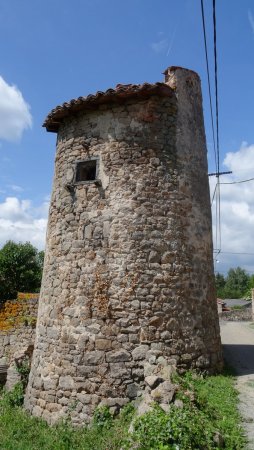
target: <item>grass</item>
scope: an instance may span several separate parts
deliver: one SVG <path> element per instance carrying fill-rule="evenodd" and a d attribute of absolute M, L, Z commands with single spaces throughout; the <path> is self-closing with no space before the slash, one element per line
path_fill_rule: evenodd
<path fill-rule="evenodd" d="M 197 403 L 206 415 L 213 425 L 219 431 L 223 437 L 225 442 L 225 448 L 230 449 L 244 449 L 246 444 L 241 425 L 241 418 L 237 408 L 238 402 L 238 394 L 234 387 L 234 379 L 230 376 L 220 375 L 207 378 L 206 380 L 198 379 L 194 383 L 197 399 Z"/>
<path fill-rule="evenodd" d="M 82 450 L 115 450 L 120 449 L 123 441 L 127 435 L 130 421 L 131 419 L 128 414 L 121 414 L 118 418 L 113 420 L 110 427 L 105 426 L 101 427 L 95 424 L 89 428 L 74 428 L 68 423 L 62 423 L 56 426 L 49 427 L 45 421 L 30 416 L 20 407 L 15 407 L 8 405 L 1 408 L 0 423 L 0 449 L 7 450 Z"/>
<path fill-rule="evenodd" d="M 153 410 L 139 418 L 134 418 L 133 408 L 131 404 L 127 405 L 117 417 L 113 419 L 106 408 L 96 411 L 93 423 L 90 427 L 74 428 L 67 422 L 55 426 L 49 427 L 45 421 L 29 416 L 19 405 L 21 401 L 20 389 L 16 388 L 13 394 L 3 393 L 0 402 L 0 449 L 5 450 L 116 450 L 124 449 L 157 450 L 177 450 L 219 449 L 216 437 L 221 437 L 223 441 L 223 448 L 229 450 L 240 450 L 246 448 L 246 444 L 240 424 L 240 418 L 237 408 L 238 398 L 234 386 L 234 378 L 228 374 L 208 377 L 188 373 L 183 377 L 175 376 L 174 382 L 180 385 L 176 396 L 183 402 L 183 409 L 172 405 L 170 411 L 166 414 L 158 405 L 154 406 Z M 128 431 L 131 421 L 133 421 L 133 433 L 129 435 Z"/>
<path fill-rule="evenodd" d="M 229 450 L 240 450 L 246 448 L 246 442 L 241 425 L 241 419 L 237 408 L 238 400 L 238 396 L 234 386 L 234 378 L 228 374 L 206 377 L 199 376 L 188 372 L 183 378 L 176 376 L 174 382 L 180 385 L 177 395 L 184 405 L 182 409 L 172 406 L 168 414 L 166 414 L 157 407 L 151 412 L 137 419 L 134 423 L 134 432 L 131 438 L 132 446 L 129 448 L 137 448 L 141 450 L 166 450 L 177 449 L 181 450 L 216 449 L 223 448 Z"/>

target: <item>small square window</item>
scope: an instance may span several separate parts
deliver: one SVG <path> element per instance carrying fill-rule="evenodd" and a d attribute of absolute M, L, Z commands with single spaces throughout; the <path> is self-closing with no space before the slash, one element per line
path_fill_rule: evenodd
<path fill-rule="evenodd" d="M 89 160 L 78 162 L 76 168 L 76 173 L 75 182 L 84 182 L 95 181 L 97 177 L 97 164 L 98 160 L 96 159 L 91 159 L 93 160 Z"/>

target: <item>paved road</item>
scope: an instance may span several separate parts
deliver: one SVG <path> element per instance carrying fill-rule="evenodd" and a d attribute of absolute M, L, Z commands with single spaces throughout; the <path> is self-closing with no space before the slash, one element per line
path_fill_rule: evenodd
<path fill-rule="evenodd" d="M 225 300 L 221 300 L 229 307 L 232 307 L 237 306 L 246 307 L 251 306 L 251 301 L 249 301 L 242 299 L 223 299 Z"/>
<path fill-rule="evenodd" d="M 235 370 L 237 377 L 236 387 L 240 393 L 239 397 L 240 403 L 239 408 L 244 420 L 243 425 L 246 431 L 249 440 L 249 444 L 246 450 L 254 450 L 254 326 L 249 322 L 233 322 L 221 321 L 221 336 L 225 360 Z"/>

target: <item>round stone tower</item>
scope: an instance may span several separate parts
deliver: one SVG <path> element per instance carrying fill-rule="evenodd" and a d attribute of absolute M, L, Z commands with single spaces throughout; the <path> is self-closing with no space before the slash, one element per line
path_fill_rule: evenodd
<path fill-rule="evenodd" d="M 192 368 L 215 372 L 221 365 L 221 351 L 213 272 L 210 205 L 200 80 L 196 73 L 176 66 L 165 70 L 165 83 L 134 85 L 118 85 L 113 89 L 72 100 L 54 109 L 48 116 L 44 125 L 49 131 L 58 133 L 54 183 L 49 216 L 46 252 L 40 300 L 35 347 L 25 406 L 34 414 L 53 422 L 64 416 L 71 416 L 73 423 L 88 422 L 96 406 L 102 402 L 111 406 L 120 405 L 137 396 L 144 383 L 144 376 L 153 372 L 151 367 L 174 364 L 181 370 Z"/>

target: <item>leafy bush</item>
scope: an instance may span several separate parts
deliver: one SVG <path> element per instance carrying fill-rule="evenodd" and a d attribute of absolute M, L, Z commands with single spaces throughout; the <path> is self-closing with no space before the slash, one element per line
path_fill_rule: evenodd
<path fill-rule="evenodd" d="M 233 377 L 226 375 L 204 377 L 194 374 L 188 373 L 183 377 L 175 376 L 175 381 L 180 386 L 177 395 L 183 402 L 183 408 L 178 408 L 172 404 L 169 413 L 165 413 L 157 404 L 154 409 L 141 417 L 134 419 L 133 434 L 127 433 L 133 416 L 134 408 L 132 404 L 127 404 L 116 418 L 112 418 L 110 411 L 107 407 L 98 408 L 95 413 L 92 427 L 74 428 L 68 422 L 49 427 L 45 421 L 30 416 L 19 406 L 22 402 L 22 383 L 15 387 L 13 393 L 4 393 L 0 402 L 0 434 L 1 438 L 0 447 L 5 450 L 39 450 L 43 449 L 52 450 L 118 450 L 122 449 L 153 450 L 210 450 L 220 448 L 216 442 L 215 437 L 219 435 L 223 436 L 225 450 L 244 450 L 246 446 L 240 425 L 240 419 L 237 407 L 238 398 L 233 386 Z"/>
<path fill-rule="evenodd" d="M 158 448 L 171 449 L 182 449 L 189 450 L 193 449 L 216 448 L 216 444 L 212 441 L 215 430 L 204 414 L 195 407 L 188 404 L 183 409 L 172 406 L 169 413 L 165 413 L 159 406 L 155 405 L 153 410 L 135 420 L 133 427 L 134 431 L 129 444 L 126 448 L 133 448 L 133 444 L 138 444 L 138 448 L 144 450 L 158 450 Z"/>
<path fill-rule="evenodd" d="M 130 409 L 128 409 L 122 413 L 113 420 L 110 427 L 104 426 L 101 428 L 95 425 L 90 427 L 74 428 L 67 421 L 51 427 L 43 420 L 30 416 L 20 407 L 13 407 L 7 402 L 0 401 L 0 448 L 6 450 L 40 450 L 44 449 L 51 450 L 119 450 L 127 438 L 131 418 Z"/>
<path fill-rule="evenodd" d="M 30 364 L 30 360 L 27 356 L 27 359 L 25 359 L 18 363 L 17 361 L 16 364 L 16 369 L 19 374 L 20 374 L 21 378 L 21 382 L 23 386 L 23 389 L 25 389 L 28 383 L 28 381 L 30 370 L 31 362 Z"/>
<path fill-rule="evenodd" d="M 18 291 L 23 292 L 38 292 L 40 287 L 44 255 L 44 252 L 40 252 L 28 242 L 23 244 L 21 243 L 16 243 L 12 241 L 8 241 L 0 251 L 0 301 L 4 301 L 10 299 L 15 299 Z"/>
<path fill-rule="evenodd" d="M 24 397 L 24 388 L 22 382 L 17 382 L 11 391 L 3 391 L 1 398 L 0 405 L 0 406 L 5 407 L 7 406 L 14 407 L 23 405 Z"/>
<path fill-rule="evenodd" d="M 172 405 L 167 414 L 157 405 L 149 412 L 135 420 L 133 426 L 134 432 L 125 445 L 125 449 L 137 448 L 141 450 L 174 450 L 178 449 L 191 450 L 205 449 L 209 450 L 218 449 L 218 436 L 223 442 L 224 448 L 230 450 L 239 450 L 245 448 L 245 441 L 240 423 L 240 417 L 237 407 L 238 399 L 237 394 L 233 386 L 233 377 L 224 375 L 205 377 L 188 372 L 182 377 L 175 375 L 174 381 L 180 385 L 177 397 L 183 401 L 183 409 Z"/>
<path fill-rule="evenodd" d="M 97 427 L 102 429 L 103 428 L 109 428 L 112 426 L 113 418 L 108 406 L 99 406 L 101 407 L 97 407 L 94 413 L 93 420 L 93 424 Z"/>
<path fill-rule="evenodd" d="M 238 394 L 234 387 L 234 380 L 232 376 L 218 375 L 205 378 L 200 377 L 195 381 L 194 386 L 196 394 L 196 405 L 203 410 L 209 420 L 214 423 L 215 427 L 219 430 L 225 441 L 225 448 L 231 450 L 245 449 L 245 441 L 242 428 L 240 424 L 241 420 L 237 406 L 238 402 Z"/>
<path fill-rule="evenodd" d="M 254 286 L 254 275 L 249 276 L 244 269 L 238 267 L 229 269 L 227 276 L 225 278 L 222 274 L 218 273 L 215 276 L 215 282 L 216 286 L 217 296 L 221 298 L 242 298 L 246 297 L 249 293 L 249 289 Z"/>
<path fill-rule="evenodd" d="M 120 417 L 125 421 L 129 421 L 134 415 L 136 410 L 135 411 L 135 407 L 132 402 L 128 403 L 121 409 L 120 413 Z"/>

